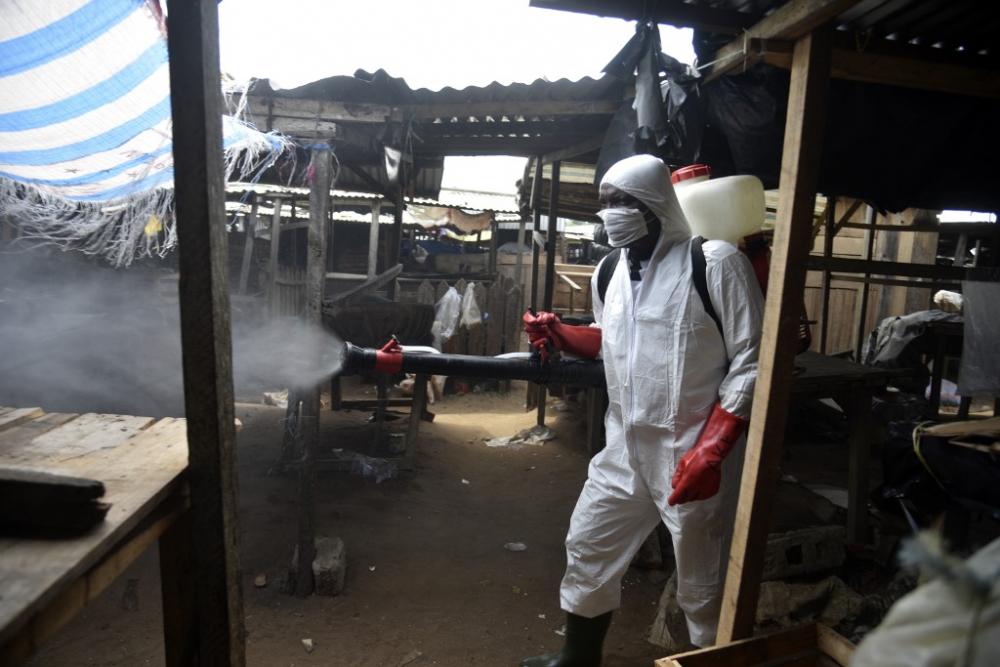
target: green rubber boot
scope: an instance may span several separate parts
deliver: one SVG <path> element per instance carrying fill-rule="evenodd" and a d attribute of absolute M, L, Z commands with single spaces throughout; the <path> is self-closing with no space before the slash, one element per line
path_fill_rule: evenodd
<path fill-rule="evenodd" d="M 603 642 L 611 621 L 612 611 L 593 618 L 587 618 L 569 613 L 567 615 L 565 642 L 561 652 L 523 659 L 520 667 L 600 667 L 602 660 L 602 652 Z"/>

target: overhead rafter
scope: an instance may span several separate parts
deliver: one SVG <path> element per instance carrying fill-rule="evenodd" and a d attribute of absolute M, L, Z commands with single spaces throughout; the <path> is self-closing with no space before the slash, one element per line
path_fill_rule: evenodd
<path fill-rule="evenodd" d="M 538 8 L 560 10 L 630 20 L 642 20 L 647 18 L 657 23 L 673 25 L 679 27 L 689 27 L 716 33 L 738 34 L 744 29 L 752 25 L 760 17 L 756 14 L 700 5 L 689 4 L 678 0 L 570 0 L 531 0 L 529 5 Z"/>
<path fill-rule="evenodd" d="M 860 2 L 860 0 L 790 0 L 754 25 L 742 35 L 717 51 L 708 79 L 715 78 L 741 65 L 746 57 L 748 45 L 751 39 L 778 40 L 794 40 L 810 32 L 815 28 L 828 22 Z"/>
<path fill-rule="evenodd" d="M 271 97 L 263 97 L 249 94 L 247 107 L 257 126 L 271 130 L 281 118 L 292 118 L 315 123 L 355 122 L 360 123 L 383 123 L 387 121 L 410 119 L 418 121 L 477 118 L 574 116 L 593 115 L 610 115 L 616 112 L 621 101 L 612 99 L 582 100 L 502 100 L 479 102 L 393 106 L 365 103 L 355 103 L 310 99 Z"/>
<path fill-rule="evenodd" d="M 905 47 L 895 47 L 888 43 L 868 46 L 863 50 L 851 48 L 849 39 L 842 39 L 833 51 L 831 77 L 839 79 L 987 98 L 1000 98 L 1000 69 L 976 66 L 929 56 L 924 49 Z M 738 65 L 740 69 L 758 62 L 763 62 L 785 69 L 791 68 L 791 43 L 779 40 L 754 40 L 748 42 L 745 60 Z"/>

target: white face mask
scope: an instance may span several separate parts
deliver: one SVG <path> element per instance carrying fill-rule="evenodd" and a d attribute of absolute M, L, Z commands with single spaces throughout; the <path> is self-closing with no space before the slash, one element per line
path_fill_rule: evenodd
<path fill-rule="evenodd" d="M 597 211 L 597 216 L 603 221 L 610 245 L 616 248 L 624 247 L 631 243 L 644 237 L 648 234 L 648 227 L 643 214 L 640 210 L 632 208 L 608 208 Z"/>

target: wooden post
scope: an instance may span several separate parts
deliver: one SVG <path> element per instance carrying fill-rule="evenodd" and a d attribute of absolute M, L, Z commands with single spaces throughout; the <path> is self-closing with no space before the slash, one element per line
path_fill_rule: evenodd
<path fill-rule="evenodd" d="M 270 233 L 271 239 L 269 252 L 270 286 L 268 293 L 268 298 L 270 315 L 274 317 L 279 314 L 278 305 L 278 276 L 281 214 L 283 202 L 281 198 L 274 198 L 273 203 L 273 210 Z"/>
<path fill-rule="evenodd" d="M 376 199 L 371 201 L 371 226 L 369 232 L 368 259 L 367 276 L 371 280 L 377 273 L 379 233 L 379 218 L 381 210 L 381 200 Z"/>
<path fill-rule="evenodd" d="M 495 278 L 497 270 L 497 257 L 498 247 L 499 225 L 495 215 L 493 213 L 490 225 L 491 237 L 489 246 L 488 269 L 489 274 Z"/>
<path fill-rule="evenodd" d="M 829 307 L 831 292 L 831 280 L 832 272 L 826 268 L 823 272 L 822 285 L 821 325 L 820 338 L 820 353 L 827 354 L 829 322 Z M 826 260 L 832 257 L 833 244 L 835 233 L 836 207 L 836 196 L 828 196 L 826 213 L 825 217 L 824 246 L 823 255 Z"/>
<path fill-rule="evenodd" d="M 319 438 L 320 388 L 319 384 L 302 388 L 302 407 L 299 428 L 302 438 L 302 449 L 298 473 L 299 479 L 299 497 L 298 557 L 296 577 L 296 596 L 303 597 L 310 595 L 314 589 L 312 563 L 315 557 L 315 464 Z M 322 304 L 326 271 L 326 242 L 325 237 L 330 185 L 330 147 L 325 144 L 318 144 L 312 148 L 312 167 L 313 179 L 310 190 L 309 221 L 307 240 L 305 299 L 305 327 L 322 328 Z M 319 356 L 319 350 L 310 351 Z"/>
<path fill-rule="evenodd" d="M 187 472 L 191 495 L 191 527 L 188 535 L 194 545 L 192 562 L 194 597 L 194 612 L 178 627 L 165 622 L 166 643 L 193 641 L 199 665 L 245 665 L 245 634 L 239 561 L 238 494 L 235 441 L 225 201 L 217 4 L 215 0 L 167 0 L 167 13 L 179 275 L 179 300 L 189 466 Z"/>
<path fill-rule="evenodd" d="M 864 280 L 860 288 L 860 292 L 857 306 L 856 315 L 857 330 L 855 352 L 855 359 L 858 363 L 862 363 L 863 351 L 863 346 L 867 325 L 867 314 L 870 292 L 871 273 L 867 271 L 864 274 Z M 874 244 L 877 233 L 875 227 L 878 217 L 874 207 L 868 205 L 866 220 L 867 227 L 864 238 L 865 246 L 865 260 L 870 263 L 873 258 Z"/>
<path fill-rule="evenodd" d="M 192 576 L 194 564 L 194 546 L 192 538 L 191 511 L 182 512 L 178 518 L 160 537 L 158 543 L 163 614 L 165 665 L 169 667 L 183 667 L 197 663 L 197 635 L 189 632 L 190 624 L 197 614 Z"/>
<path fill-rule="evenodd" d="M 555 258 L 557 230 L 560 168 L 561 163 L 557 161 L 551 165 L 550 193 L 546 245 L 546 268 L 544 289 L 543 310 L 552 311 L 555 285 Z M 545 420 L 547 386 L 539 385 L 537 391 L 537 425 L 544 426 Z"/>
<path fill-rule="evenodd" d="M 548 227 L 546 243 L 546 251 L 547 255 L 544 294 L 544 310 L 551 311 L 553 306 L 555 283 L 555 273 L 558 211 L 559 199 L 560 162 L 556 161 L 552 165 L 549 208 L 548 213 Z"/>
<path fill-rule="evenodd" d="M 849 419 L 849 458 L 848 493 L 847 540 L 849 544 L 864 544 L 868 542 L 867 520 L 868 516 L 869 470 L 871 463 L 870 449 L 871 433 L 872 391 L 866 388 L 856 388 L 846 400 L 845 410 Z"/>
<path fill-rule="evenodd" d="M 523 214 L 519 221 L 517 240 L 517 250 L 516 261 L 514 271 L 514 281 L 517 287 L 523 290 L 522 280 L 523 272 L 523 253 L 520 252 L 524 243 L 525 245 L 526 218 Z"/>
<path fill-rule="evenodd" d="M 542 156 L 537 156 L 535 160 L 534 178 L 532 183 L 531 200 L 531 207 L 533 219 L 531 241 L 531 260 L 530 293 L 525 300 L 533 311 L 538 309 L 538 289 L 540 254 L 540 248 L 534 236 L 540 234 L 541 226 L 541 198 L 543 186 L 543 165 Z M 539 402 L 544 403 L 544 397 L 541 393 L 542 389 L 540 385 L 529 383 L 527 387 L 525 406 L 527 411 L 538 406 Z M 544 423 L 544 411 L 538 416 Z"/>
<path fill-rule="evenodd" d="M 246 294 L 248 286 L 249 274 L 252 261 L 255 233 L 257 223 L 258 209 L 258 199 L 256 193 L 251 193 L 252 198 L 251 211 L 245 222 L 245 238 L 240 278 L 239 289 L 239 294 Z"/>
<path fill-rule="evenodd" d="M 752 632 L 771 512 L 772 500 L 783 446 L 804 286 L 806 259 L 810 249 L 813 210 L 819 173 L 831 55 L 829 30 L 822 28 L 798 40 L 794 48 L 781 170 L 779 202 L 757 378 L 743 473 L 722 605 L 717 642 L 724 643 L 750 636 Z"/>
<path fill-rule="evenodd" d="M 533 220 L 533 231 L 538 234 L 541 230 L 541 195 L 543 184 L 543 172 L 542 157 L 538 156 L 535 162 L 535 171 L 533 183 L 531 204 Z M 537 242 L 531 241 L 532 255 L 530 297 L 527 301 L 533 309 L 537 309 L 540 252 Z"/>
<path fill-rule="evenodd" d="M 413 395 L 411 409 L 406 437 L 406 448 L 403 466 L 409 469 L 413 469 L 416 453 L 416 445 L 420 424 L 426 409 L 429 375 L 421 373 L 416 373 L 414 379 Z"/>
<path fill-rule="evenodd" d="M 401 181 L 400 188 L 394 198 L 394 206 L 392 234 L 388 237 L 389 247 L 387 248 L 388 262 L 385 269 L 398 265 L 401 252 L 403 211 L 404 207 L 403 192 L 403 184 Z M 388 293 L 390 300 L 394 301 L 398 300 L 398 282 L 394 279 L 389 285 Z"/>

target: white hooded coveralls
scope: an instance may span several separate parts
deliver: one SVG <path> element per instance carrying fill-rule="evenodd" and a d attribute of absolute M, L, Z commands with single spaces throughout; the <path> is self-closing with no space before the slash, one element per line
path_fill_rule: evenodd
<path fill-rule="evenodd" d="M 676 198 L 665 165 L 656 157 L 641 155 L 621 161 L 609 170 L 602 181 L 638 198 L 653 210 L 663 225 L 660 238 L 639 283 L 631 282 L 625 252 L 621 253 L 602 304 L 598 295 L 596 270 L 592 283 L 595 321 L 602 329 L 602 348 L 609 399 L 605 420 L 607 445 L 590 463 L 588 477 L 573 513 L 566 541 L 568 566 L 561 587 L 561 605 L 564 611 L 591 618 L 619 607 L 622 577 L 639 547 L 661 519 L 672 535 L 678 575 L 678 602 L 686 616 L 691 641 L 700 647 L 714 643 L 745 444 L 741 441 L 724 461 L 720 493 L 710 499 L 670 507 L 671 479 L 678 461 L 696 442 L 716 400 L 729 412 L 748 419 L 756 375 L 763 299 L 749 261 L 730 243 L 715 241 L 704 242 L 708 291 L 724 332 L 724 340 L 702 304 L 691 275 L 691 233 Z"/>

